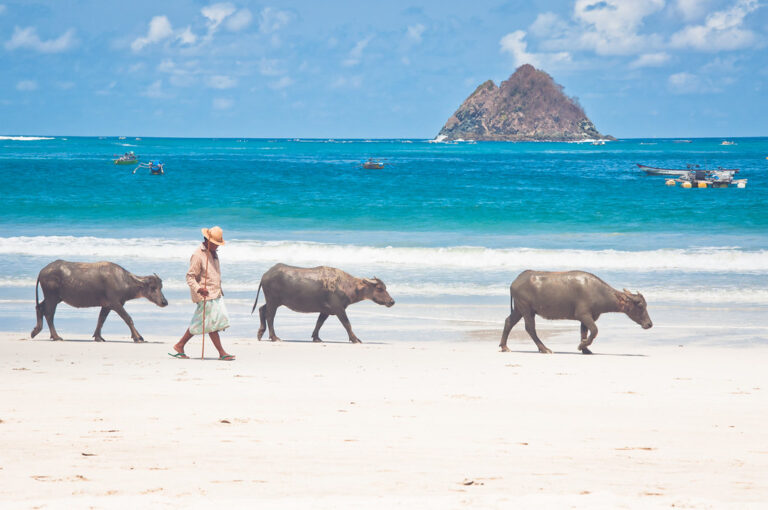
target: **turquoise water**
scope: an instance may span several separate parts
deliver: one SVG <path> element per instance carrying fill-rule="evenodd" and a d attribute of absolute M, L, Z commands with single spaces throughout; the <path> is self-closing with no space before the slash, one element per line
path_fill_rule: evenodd
<path fill-rule="evenodd" d="M 163 277 L 169 298 L 182 303 L 186 295 L 183 276 L 187 259 L 200 238 L 200 227 L 220 224 L 230 242 L 221 253 L 230 295 L 247 307 L 263 271 L 278 261 L 300 265 L 333 265 L 363 276 L 380 276 L 401 300 L 460 299 L 473 302 L 503 302 L 510 281 L 521 269 L 583 269 L 595 272 L 615 285 L 640 289 L 658 303 L 703 303 L 711 306 L 768 304 L 768 138 L 734 139 L 736 145 L 720 146 L 721 139 L 694 139 L 690 144 L 658 139 L 617 141 L 601 145 L 557 143 L 429 143 L 423 140 L 264 140 L 65 138 L 16 140 L 0 136 L 0 167 L 6 178 L 0 240 L 0 318 L 16 327 L 16 315 L 30 306 L 37 271 L 53 259 L 114 261 L 139 274 L 158 273 Z M 740 168 L 739 177 L 750 180 L 746 189 L 687 190 L 665 187 L 663 178 L 645 176 L 634 163 L 673 168 L 695 163 L 708 168 Z M 135 150 L 141 160 L 162 159 L 167 170 L 163 177 L 112 164 L 113 155 Z M 386 158 L 384 170 L 363 170 L 360 163 L 369 157 Z M 17 321 L 27 330 L 29 317 Z"/>

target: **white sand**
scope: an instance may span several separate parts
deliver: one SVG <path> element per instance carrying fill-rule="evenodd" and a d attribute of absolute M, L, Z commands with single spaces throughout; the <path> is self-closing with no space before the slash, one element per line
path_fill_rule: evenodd
<path fill-rule="evenodd" d="M 508 354 L 497 352 L 497 340 L 374 344 L 287 342 L 276 344 L 224 335 L 225 346 L 239 358 L 233 362 L 170 359 L 167 355 L 173 339 L 138 345 L 123 340 L 106 342 L 28 340 L 22 332 L 0 333 L 0 481 L 0 508 L 20 508 L 384 508 L 718 508 L 762 507 L 768 499 L 768 347 L 660 346 L 597 340 L 594 357 L 577 354 L 571 337 L 545 341 L 559 354 L 541 355 L 518 333 Z M 200 341 L 191 341 L 188 353 L 200 356 Z"/>

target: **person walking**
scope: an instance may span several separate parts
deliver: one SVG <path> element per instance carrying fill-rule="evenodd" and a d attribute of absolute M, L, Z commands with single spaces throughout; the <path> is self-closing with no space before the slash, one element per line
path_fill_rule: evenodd
<path fill-rule="evenodd" d="M 229 320 L 222 293 L 220 264 L 217 252 L 218 247 L 224 245 L 223 232 L 220 227 L 216 226 L 209 228 L 203 228 L 202 233 L 204 238 L 202 244 L 191 256 L 189 269 L 186 275 L 186 280 L 190 288 L 192 300 L 197 306 L 189 326 L 179 341 L 173 347 L 175 354 L 169 354 L 175 358 L 188 359 L 184 351 L 186 343 L 196 334 L 207 333 L 218 352 L 220 360 L 229 361 L 235 360 L 235 356 L 228 354 L 222 347 L 219 332 L 229 327 Z"/>

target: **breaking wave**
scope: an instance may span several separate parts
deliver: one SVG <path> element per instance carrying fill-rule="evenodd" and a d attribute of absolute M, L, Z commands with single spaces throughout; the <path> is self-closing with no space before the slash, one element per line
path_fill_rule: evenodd
<path fill-rule="evenodd" d="M 0 136 L 0 140 L 24 141 L 50 140 L 55 139 L 52 137 L 46 137 L 24 136 Z"/>
<path fill-rule="evenodd" d="M 744 250 L 734 247 L 719 247 L 684 249 L 663 249 L 639 251 L 563 249 L 509 248 L 496 249 L 471 246 L 430 247 L 364 246 L 345 244 L 331 244 L 295 241 L 260 241 L 231 239 L 222 252 L 228 264 L 270 264 L 279 261 L 289 264 L 302 266 L 329 265 L 341 267 L 355 266 L 433 270 L 506 271 L 529 269 L 558 270 L 577 268 L 589 271 L 604 270 L 629 272 L 732 273 L 746 274 L 768 272 L 768 250 Z M 79 260 L 107 260 L 188 261 L 194 241 L 185 240 L 56 236 L 0 238 L 0 255 L 41 256 Z"/>

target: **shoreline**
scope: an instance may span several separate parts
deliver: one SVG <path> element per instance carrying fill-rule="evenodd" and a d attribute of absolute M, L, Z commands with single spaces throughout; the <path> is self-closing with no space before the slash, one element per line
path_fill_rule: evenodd
<path fill-rule="evenodd" d="M 765 419 L 768 406 L 768 381 L 759 359 L 768 359 L 768 345 L 735 348 L 707 345 L 665 346 L 616 341 L 601 343 L 594 356 L 581 356 L 554 339 L 548 341 L 556 355 L 537 354 L 531 341 L 511 338 L 512 353 L 501 353 L 485 342 L 408 342 L 351 344 L 335 341 L 319 344 L 291 341 L 274 344 L 231 335 L 223 343 L 238 359 L 234 362 L 175 360 L 166 354 L 175 338 L 166 335 L 148 343 L 20 340 L 16 332 L 1 332 L 0 337 L 0 370 L 4 375 L 0 429 L 6 444 L 0 465 L 4 480 L 0 499 L 13 508 L 50 508 L 138 506 L 210 508 L 256 500 L 264 508 L 359 508 L 361 504 L 377 507 L 469 508 L 526 505 L 549 508 L 597 508 L 693 506 L 699 508 L 741 508 L 760 505 L 768 497 Z M 200 339 L 194 338 L 187 349 L 191 357 L 199 353 Z"/>

